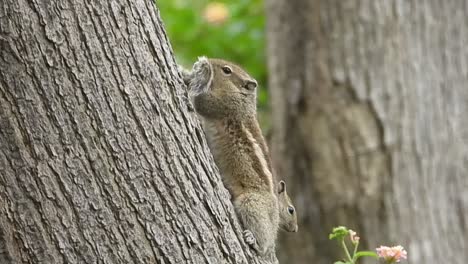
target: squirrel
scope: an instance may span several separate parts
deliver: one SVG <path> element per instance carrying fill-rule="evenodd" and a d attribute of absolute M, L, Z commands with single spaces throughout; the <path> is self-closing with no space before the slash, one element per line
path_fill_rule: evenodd
<path fill-rule="evenodd" d="M 278 228 L 292 232 L 297 231 L 297 220 L 295 210 L 286 191 L 286 184 L 282 181 L 276 186 L 266 144 L 261 132 L 256 115 L 256 94 L 257 82 L 240 67 L 225 60 L 200 57 L 193 66 L 191 71 L 181 70 L 184 81 L 189 87 L 195 110 L 201 118 L 209 146 L 213 154 L 215 161 L 221 172 L 224 184 L 231 194 L 231 198 L 237 214 L 244 228 L 243 234 L 245 242 L 262 255 L 268 252 L 274 252 Z"/>
<path fill-rule="evenodd" d="M 286 183 L 284 181 L 280 181 L 278 185 L 278 195 L 279 215 L 280 219 L 279 220 L 279 228 L 284 231 L 291 232 L 298 232 L 297 215 L 296 210 L 293 204 L 291 199 L 287 193 L 286 187 Z"/>

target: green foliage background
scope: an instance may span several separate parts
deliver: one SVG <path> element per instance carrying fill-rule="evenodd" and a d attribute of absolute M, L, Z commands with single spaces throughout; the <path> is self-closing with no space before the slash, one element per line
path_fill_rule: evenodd
<path fill-rule="evenodd" d="M 203 15 L 206 6 L 215 1 L 199 0 L 168 0 L 156 2 L 160 12 L 178 63 L 188 67 L 200 56 L 220 58 L 235 62 L 247 70 L 260 84 L 258 96 L 259 108 L 265 110 L 267 103 L 266 80 L 267 82 L 265 54 L 265 36 L 264 32 L 265 18 L 262 0 L 242 0 L 234 1 L 220 0 L 216 2 L 225 4 L 229 14 L 227 19 L 224 23 L 216 25 L 206 21 Z"/>

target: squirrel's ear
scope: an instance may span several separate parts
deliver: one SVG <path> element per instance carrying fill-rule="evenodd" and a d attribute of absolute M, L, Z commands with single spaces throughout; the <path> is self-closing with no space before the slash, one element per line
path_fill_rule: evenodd
<path fill-rule="evenodd" d="M 190 89 L 195 95 L 200 94 L 206 92 L 210 88 L 213 78 L 213 71 L 210 61 L 205 57 L 199 57 L 197 62 L 194 63 L 191 74 L 190 79 Z"/>
<path fill-rule="evenodd" d="M 280 194 L 284 192 L 286 192 L 286 184 L 282 179 L 279 183 L 278 188 L 278 194 Z"/>
<path fill-rule="evenodd" d="M 188 86 L 189 86 L 191 77 L 191 71 L 186 69 L 182 66 L 178 65 L 178 69 L 182 77 L 184 83 Z"/>

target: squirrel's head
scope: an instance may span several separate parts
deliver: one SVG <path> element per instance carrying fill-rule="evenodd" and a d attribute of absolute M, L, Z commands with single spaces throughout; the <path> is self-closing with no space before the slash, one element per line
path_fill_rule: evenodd
<path fill-rule="evenodd" d="M 279 226 L 282 230 L 290 232 L 297 232 L 298 230 L 297 218 L 297 214 L 295 209 L 290 198 L 287 193 L 286 188 L 286 184 L 284 181 L 280 181 L 278 187 L 278 196 L 280 221 Z"/>
<path fill-rule="evenodd" d="M 193 65 L 192 71 L 182 72 L 184 81 L 188 86 L 192 95 L 195 108 L 198 113 L 206 118 L 215 119 L 221 119 L 226 117 L 239 118 L 243 118 L 256 114 L 256 92 L 257 82 L 251 77 L 240 67 L 230 62 L 219 59 L 208 59 L 205 57 L 200 57 L 197 62 Z"/>

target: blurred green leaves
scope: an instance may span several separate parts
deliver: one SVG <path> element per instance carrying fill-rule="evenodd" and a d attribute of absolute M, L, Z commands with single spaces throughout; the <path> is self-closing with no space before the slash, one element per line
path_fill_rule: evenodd
<path fill-rule="evenodd" d="M 178 63 L 188 67 L 200 56 L 220 58 L 235 62 L 247 70 L 259 83 L 261 88 L 258 94 L 259 107 L 264 108 L 267 103 L 267 95 L 265 87 L 267 78 L 266 74 L 265 47 L 265 36 L 264 32 L 265 18 L 262 0 L 215 1 L 199 0 L 167 0 L 156 2 L 160 12 Z"/>

